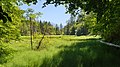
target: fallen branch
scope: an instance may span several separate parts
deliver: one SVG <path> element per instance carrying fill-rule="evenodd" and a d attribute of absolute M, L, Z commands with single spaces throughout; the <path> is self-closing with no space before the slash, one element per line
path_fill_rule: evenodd
<path fill-rule="evenodd" d="M 120 46 L 118 45 L 113 44 L 111 43 L 105 42 L 101 40 L 97 40 L 100 42 L 104 44 L 108 44 L 107 45 L 116 47 L 120 48 Z"/>
<path fill-rule="evenodd" d="M 38 46 L 36 46 L 36 47 L 38 50 L 41 44 L 43 39 L 44 39 L 45 33 L 42 38 L 39 42 Z"/>

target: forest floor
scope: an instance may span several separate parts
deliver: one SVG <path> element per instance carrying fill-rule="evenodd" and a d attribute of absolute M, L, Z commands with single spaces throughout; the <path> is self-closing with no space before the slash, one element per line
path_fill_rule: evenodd
<path fill-rule="evenodd" d="M 13 52 L 8 56 L 6 57 L 7 59 L 5 63 L 0 64 L 0 67 L 120 67 L 120 48 L 118 48 L 101 43 L 96 40 L 99 40 L 100 38 L 98 35 L 97 37 L 91 36 L 69 36 L 55 35 L 49 36 L 51 35 L 46 35 L 41 44 L 40 48 L 37 50 L 31 50 L 30 43 L 30 37 L 28 36 L 22 36 L 20 41 L 12 41 L 9 43 L 5 43 L 5 45 L 10 47 L 11 48 Z M 42 36 L 38 36 L 33 38 L 33 48 L 35 49 Z"/>

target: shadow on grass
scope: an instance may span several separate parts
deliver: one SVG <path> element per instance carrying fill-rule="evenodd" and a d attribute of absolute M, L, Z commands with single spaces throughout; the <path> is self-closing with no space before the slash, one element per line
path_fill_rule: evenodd
<path fill-rule="evenodd" d="M 75 43 L 70 46 L 62 46 L 58 47 L 59 49 L 63 48 L 65 49 L 59 52 L 59 53 L 55 55 L 51 58 L 44 58 L 42 65 L 39 67 L 120 67 L 120 49 L 114 47 L 108 46 L 104 44 L 102 44 L 93 40 L 86 40 L 82 42 L 79 42 Z"/>

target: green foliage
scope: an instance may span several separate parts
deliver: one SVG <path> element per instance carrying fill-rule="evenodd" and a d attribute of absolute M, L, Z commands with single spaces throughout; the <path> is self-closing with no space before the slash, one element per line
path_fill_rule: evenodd
<path fill-rule="evenodd" d="M 3 23 L 6 23 L 7 21 L 12 22 L 11 16 L 8 14 L 8 11 L 5 11 L 4 7 L 5 9 L 5 6 L 12 7 L 14 2 L 16 1 L 11 0 L 13 1 L 7 0 L 3 0 L 5 1 L 0 1 L 0 21 L 1 19 Z M 11 3 L 10 4 L 10 2 L 11 2 Z M 8 7 L 8 9 L 9 9 L 9 8 Z"/>
<path fill-rule="evenodd" d="M 18 39 L 20 35 L 19 31 L 20 33 L 19 29 L 21 25 L 22 13 L 23 15 L 24 11 L 20 10 L 17 5 L 16 7 L 14 3 L 15 2 L 10 1 L 12 2 L 7 1 L 9 2 L 3 1 L 0 3 L 4 4 L 6 4 L 2 6 L 3 11 L 7 13 L 8 13 L 12 20 L 12 22 L 7 21 L 6 23 L 3 23 L 3 21 L 0 21 L 0 27 L 1 25 L 0 30 L 0 35 L 1 33 L 0 38 L 1 41 L 9 42 L 9 40 L 14 39 Z M 21 19 L 19 19 L 20 17 Z"/>
<path fill-rule="evenodd" d="M 70 31 L 70 35 L 75 35 L 75 27 L 73 26 Z"/>
<path fill-rule="evenodd" d="M 23 19 L 22 25 L 20 29 L 21 31 L 21 35 L 30 35 L 30 30 L 32 32 L 33 36 L 39 34 L 47 34 L 48 35 L 55 34 L 55 32 L 53 31 L 55 31 L 53 26 L 50 22 L 44 21 L 39 20 L 41 21 L 39 22 L 37 21 L 39 16 L 40 18 L 42 14 L 41 12 L 35 13 L 34 14 L 34 10 L 30 8 L 29 7 L 26 11 L 25 15 L 26 14 L 25 18 L 26 16 L 26 19 Z"/>
<path fill-rule="evenodd" d="M 64 33 L 65 35 L 69 35 L 70 33 L 70 26 L 71 26 L 69 21 L 65 27 L 64 26 L 65 32 Z"/>
<path fill-rule="evenodd" d="M 25 35 L 24 36 L 30 35 L 30 25 L 29 21 L 23 21 L 22 19 L 22 23 L 20 28 L 20 32 L 21 36 Z M 25 19 L 24 18 L 24 20 L 25 20 Z"/>
<path fill-rule="evenodd" d="M 46 36 L 42 43 L 41 47 L 40 47 L 39 51 L 30 50 L 29 41 L 30 37 L 24 37 L 23 42 L 21 41 L 10 41 L 11 40 L 15 39 L 19 39 L 20 33 L 21 30 L 21 35 L 29 35 L 30 31 L 30 21 L 23 19 L 23 15 L 24 11 L 20 10 L 16 4 L 16 0 L 6 0 L 4 1 L 0 1 L 0 52 L 0 64 L 3 64 L 3 66 L 8 67 L 36 67 L 49 67 L 78 67 L 118 67 L 120 66 L 119 62 L 120 51 L 118 48 L 107 46 L 96 41 L 95 42 L 95 38 L 83 37 L 65 36 Z M 65 4 L 66 7 L 68 12 L 74 15 L 78 13 L 80 8 L 85 10 L 83 15 L 81 15 L 78 19 L 78 21 L 74 23 L 73 21 L 73 17 L 72 16 L 68 22 L 67 27 L 66 25 L 64 29 L 66 35 L 72 34 L 74 35 L 76 28 L 77 30 L 77 35 L 84 35 L 88 34 L 88 30 L 91 34 L 100 34 L 106 41 L 111 42 L 118 44 L 120 44 L 120 32 L 119 27 L 120 29 L 120 22 L 119 24 L 120 18 L 120 1 L 118 0 L 68 0 L 47 0 L 44 4 L 44 6 L 55 3 L 55 6 L 62 4 Z M 33 10 L 28 8 L 28 12 L 27 17 L 31 17 L 33 21 L 32 24 L 32 29 L 35 36 L 33 44 L 33 48 L 35 48 L 40 38 L 39 38 L 38 34 L 55 34 L 55 30 L 57 35 L 61 31 L 56 31 L 59 30 L 58 26 L 57 25 L 55 29 L 51 23 L 46 21 L 38 23 L 35 20 L 41 13 L 32 14 Z M 27 3 L 31 3 L 31 2 L 35 4 L 38 0 L 26 0 Z M 9 46 L 13 47 L 17 52 L 15 52 L 13 56 L 12 54 L 14 51 L 12 50 L 14 49 L 9 48 Z M 9 42 L 11 42 L 6 44 L 10 44 L 6 46 L 5 43 L 1 44 L 3 42 Z M 12 22 L 9 21 L 13 20 L 12 21 Z"/>
<path fill-rule="evenodd" d="M 16 51 L 12 50 L 14 49 L 12 48 L 7 45 L 3 45 L 3 43 L 0 43 L 0 64 L 6 63 L 12 56 L 12 53 Z"/>
<path fill-rule="evenodd" d="M 60 33 L 59 27 L 56 23 L 55 29 L 56 35 L 59 35 Z"/>
<path fill-rule="evenodd" d="M 78 28 L 77 31 L 76 35 L 79 36 L 83 35 L 87 35 L 88 33 L 87 34 L 87 29 L 84 27 L 80 27 L 82 28 Z"/>
<path fill-rule="evenodd" d="M 91 0 L 48 0 L 44 3 L 44 7 L 45 7 L 49 4 L 54 4 L 56 6 L 61 5 L 61 4 L 66 6 L 67 10 L 67 12 L 68 12 L 74 15 L 82 13 L 80 11 L 81 9 L 85 10 L 86 14 L 89 14 L 92 10 L 94 14 L 95 13 L 96 13 L 96 17 L 95 17 L 97 22 L 95 24 L 94 29 L 91 30 L 95 31 L 95 34 L 99 34 L 107 41 L 112 42 L 116 41 L 120 41 L 119 37 L 120 38 L 119 34 L 120 32 L 120 31 L 116 31 L 114 30 L 118 30 L 120 26 L 119 27 L 120 23 L 119 24 L 120 18 L 119 19 L 120 14 L 120 1 L 118 0 L 93 0 L 95 1 Z"/>
<path fill-rule="evenodd" d="M 5 41 L 6 43 L 7 41 L 7 43 L 11 41 L 9 40 L 18 40 L 20 36 L 20 30 L 19 29 L 21 25 L 22 14 L 25 12 L 21 10 L 15 5 L 15 3 L 17 1 L 13 0 L 3 0 L 5 1 L 0 1 L 0 10 L 1 8 L 0 13 L 0 17 L 1 19 L 2 17 L 3 21 L 0 19 L 0 64 L 7 62 L 9 58 L 10 59 L 12 55 L 12 53 L 15 51 L 13 49 L 8 46 L 10 45 L 6 45 Z M 8 20 L 10 21 L 7 21 Z"/>
<path fill-rule="evenodd" d="M 93 18 L 85 17 L 84 17 L 85 19 L 89 18 L 89 20 L 93 20 L 94 19 L 95 21 L 96 22 L 92 22 L 89 26 L 90 29 L 91 27 L 92 29 L 90 30 L 89 28 L 89 32 L 90 31 L 93 31 L 89 33 L 96 34 L 100 34 L 105 40 L 110 42 L 119 41 L 120 35 L 119 35 L 120 31 L 115 32 L 117 31 L 114 30 L 119 30 L 119 27 L 120 23 L 119 25 L 120 17 L 119 19 L 120 13 L 120 5 L 119 7 L 120 1 L 118 0 L 100 0 L 98 1 L 94 0 L 96 1 L 88 0 L 74 0 L 76 1 L 72 0 L 46 0 L 46 1 L 43 5 L 43 7 L 45 7 L 49 4 L 54 4 L 55 6 L 62 5 L 60 4 L 65 5 L 66 9 L 67 7 L 67 12 L 68 12 L 74 15 L 78 14 L 82 14 L 81 13 L 82 8 L 85 12 L 85 14 L 87 14 L 91 13 L 91 10 L 94 14 L 95 12 L 95 17 Z M 9 19 L 9 12 L 4 9 L 6 5 L 9 6 L 14 5 L 12 4 L 17 2 L 14 0 L 10 1 L 1 1 L 0 6 L 3 6 L 1 7 L 1 11 L 0 15 L 1 13 L 2 15 L 0 16 L 5 17 L 2 19 Z M 23 2 L 36 4 L 37 2 L 37 0 L 27 0 L 23 1 Z M 65 30 L 65 34 L 70 34 L 70 32 L 68 31 L 70 31 L 69 27 L 70 29 L 69 25 L 65 28 L 68 30 Z M 72 19 L 74 18 L 72 16 L 70 21 L 74 21 Z M 84 26 L 83 28 L 79 28 L 83 30 L 84 30 Z M 85 20 L 85 23 L 89 21 Z M 5 5 L 1 5 L 4 3 L 5 3 Z M 34 16 L 32 15 L 32 17 L 36 17 Z M 4 12 L 6 15 L 3 14 Z M 9 10 L 11 10 L 10 8 Z M 118 36 L 116 36 L 117 34 Z M 93 28 L 92 27 L 95 27 Z"/>
<path fill-rule="evenodd" d="M 60 34 L 63 34 L 63 26 L 61 22 L 60 27 Z"/>
<path fill-rule="evenodd" d="M 1 6 L 0 7 L 0 21 L 2 19 L 4 23 L 7 22 L 7 18 L 9 21 L 13 21 L 11 19 L 6 12 L 3 12 L 3 10 Z"/>

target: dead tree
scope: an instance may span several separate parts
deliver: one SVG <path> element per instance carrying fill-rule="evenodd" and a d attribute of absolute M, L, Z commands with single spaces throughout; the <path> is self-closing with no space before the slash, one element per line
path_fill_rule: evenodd
<path fill-rule="evenodd" d="M 38 46 L 36 46 L 36 47 L 38 50 L 41 45 L 42 41 L 44 38 L 45 34 L 44 34 L 38 44 Z"/>
<path fill-rule="evenodd" d="M 32 39 L 33 35 L 32 33 L 33 33 L 32 27 L 33 29 L 32 25 L 33 27 L 33 24 L 31 20 L 31 16 L 30 18 L 30 33 L 31 39 L 30 37 L 31 41 L 31 49 L 33 49 L 33 42 L 32 44 L 33 37 Z"/>

